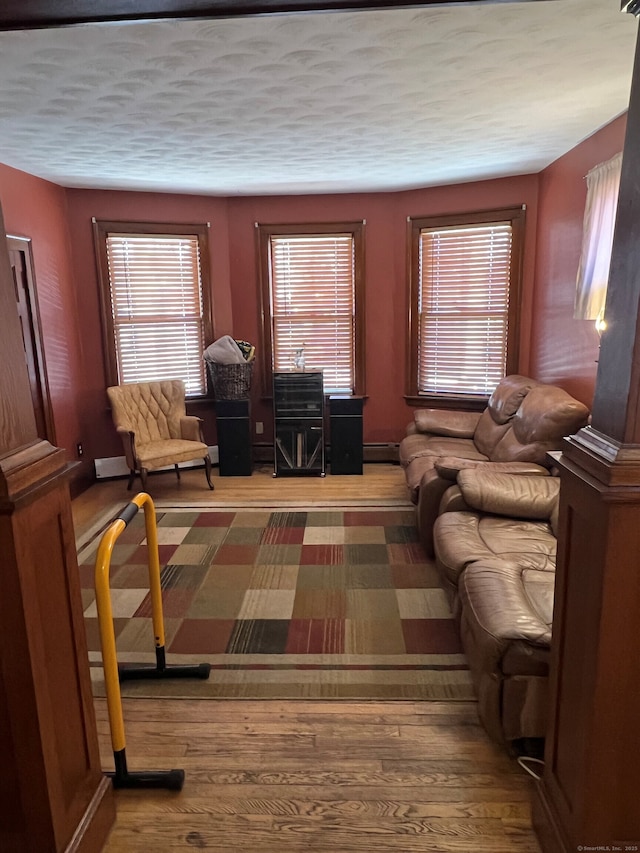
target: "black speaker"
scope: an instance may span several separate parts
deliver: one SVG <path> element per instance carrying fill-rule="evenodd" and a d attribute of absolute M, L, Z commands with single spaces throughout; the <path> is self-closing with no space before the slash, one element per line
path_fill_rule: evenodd
<path fill-rule="evenodd" d="M 251 427 L 249 405 L 249 399 L 239 400 L 220 400 L 215 402 L 219 457 L 219 470 L 220 476 L 250 476 L 252 472 L 251 443 Z"/>
<path fill-rule="evenodd" d="M 334 395 L 329 397 L 330 433 L 330 469 L 332 474 L 363 474 L 363 401 L 361 397 L 343 396 Z"/>

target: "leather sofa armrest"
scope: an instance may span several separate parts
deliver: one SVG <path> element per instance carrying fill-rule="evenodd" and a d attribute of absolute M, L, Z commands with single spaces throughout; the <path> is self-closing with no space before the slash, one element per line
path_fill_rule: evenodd
<path fill-rule="evenodd" d="M 183 416 L 180 420 L 181 435 L 184 440 L 189 440 L 201 442 L 203 441 L 202 434 L 202 419 L 195 416 Z"/>
<path fill-rule="evenodd" d="M 417 409 L 414 414 L 414 421 L 417 432 L 459 438 L 473 438 L 481 413 L 450 410 L 430 409 Z"/>
<path fill-rule="evenodd" d="M 452 484 L 444 493 L 441 499 L 438 512 L 438 515 L 448 512 L 468 512 L 472 510 L 463 498 L 461 490 L 457 484 Z"/>
<path fill-rule="evenodd" d="M 473 509 L 493 514 L 522 518 L 542 520 L 549 520 L 556 509 L 559 494 L 560 480 L 556 477 L 520 474 L 501 473 L 494 471 L 488 471 L 484 465 L 481 469 L 460 471 L 457 480 L 463 500 Z"/>
<path fill-rule="evenodd" d="M 549 476 L 549 471 L 542 466 L 535 463 L 521 462 L 497 462 L 451 457 L 440 457 L 435 461 L 434 466 L 440 476 L 445 479 L 455 482 L 459 473 L 464 470 L 468 470 L 480 468 L 484 471 L 493 471 L 497 473 L 530 475 L 528 476 Z"/>

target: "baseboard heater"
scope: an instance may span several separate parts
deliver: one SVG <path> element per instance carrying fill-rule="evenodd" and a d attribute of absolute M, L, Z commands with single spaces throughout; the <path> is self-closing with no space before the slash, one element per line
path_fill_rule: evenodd
<path fill-rule="evenodd" d="M 129 476 L 129 469 L 124 456 L 94 459 L 96 479 L 108 479 Z M 213 464 L 219 464 L 218 445 L 213 446 L 209 446 L 209 455 Z M 203 463 L 199 460 L 194 460 L 188 462 L 180 463 L 180 469 L 199 467 Z M 173 466 L 168 466 L 165 468 L 156 470 L 169 471 L 174 470 Z"/>

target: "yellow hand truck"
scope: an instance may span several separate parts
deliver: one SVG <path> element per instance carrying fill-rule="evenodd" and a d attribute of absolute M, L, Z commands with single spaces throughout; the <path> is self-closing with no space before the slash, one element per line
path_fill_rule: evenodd
<path fill-rule="evenodd" d="M 161 583 L 155 508 L 150 496 L 143 492 L 135 496 L 124 508 L 103 534 L 98 548 L 95 565 L 95 586 L 107 703 L 115 767 L 115 771 L 108 773 L 115 788 L 167 788 L 171 790 L 182 790 L 185 775 L 183 770 L 155 771 L 129 771 L 127 767 L 120 681 L 136 679 L 195 678 L 208 679 L 210 672 L 210 664 L 170 665 L 166 663 Z M 155 638 L 156 665 L 134 665 L 118 666 L 109 579 L 110 560 L 116 540 L 134 518 L 141 507 L 144 508 L 146 534 L 148 549 L 149 580 L 152 608 L 152 621 Z"/>

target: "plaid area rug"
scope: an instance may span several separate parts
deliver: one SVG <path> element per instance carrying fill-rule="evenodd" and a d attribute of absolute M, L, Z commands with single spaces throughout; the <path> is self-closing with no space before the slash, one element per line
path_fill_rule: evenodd
<path fill-rule="evenodd" d="M 272 511 L 249 508 L 236 510 L 170 509 L 157 511 L 157 519 L 167 657 L 168 664 L 210 662 L 212 669 L 209 681 L 190 680 L 125 682 L 122 695 L 197 698 L 473 699 L 473 688 L 455 623 L 433 566 L 418 541 L 413 508 L 348 509 Z M 154 663 L 154 654 L 144 521 L 141 511 L 116 541 L 111 562 L 111 593 L 119 662 Z M 96 607 L 93 590 L 93 569 L 99 536 L 78 554 L 93 681 L 97 696 L 104 693 Z"/>

